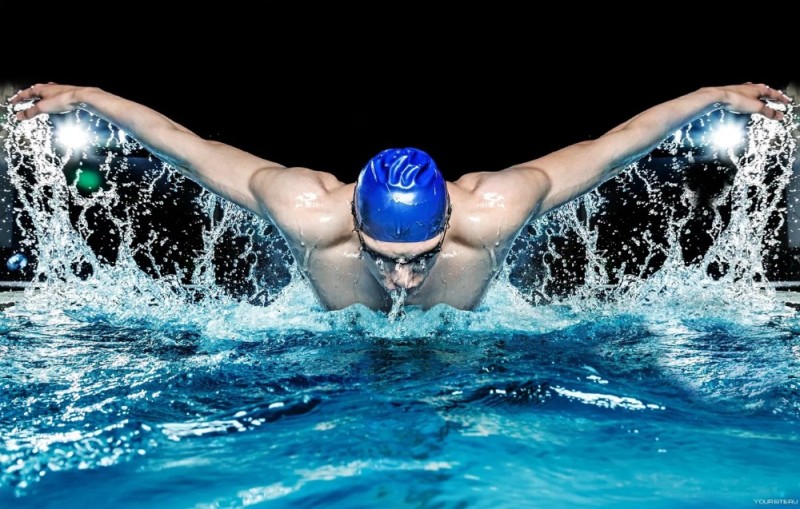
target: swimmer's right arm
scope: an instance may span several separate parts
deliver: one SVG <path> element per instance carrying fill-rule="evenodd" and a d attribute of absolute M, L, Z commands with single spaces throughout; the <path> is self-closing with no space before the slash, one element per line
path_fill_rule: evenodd
<path fill-rule="evenodd" d="M 82 109 L 97 115 L 125 131 L 154 154 L 175 167 L 183 174 L 209 190 L 275 223 L 278 228 L 291 236 L 294 230 L 301 226 L 296 209 L 296 196 L 306 193 L 321 195 L 337 181 L 332 175 L 299 168 L 290 169 L 220 142 L 206 140 L 151 108 L 93 87 L 80 87 L 52 84 L 38 84 L 20 92 L 10 100 L 14 104 L 29 100 L 36 100 L 30 108 L 18 112 L 17 119 L 24 120 L 46 113 L 63 113 L 78 109 Z"/>

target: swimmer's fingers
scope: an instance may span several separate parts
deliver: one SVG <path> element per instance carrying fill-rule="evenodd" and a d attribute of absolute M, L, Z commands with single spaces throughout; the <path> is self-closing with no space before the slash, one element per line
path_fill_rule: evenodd
<path fill-rule="evenodd" d="M 40 107 L 40 103 L 37 103 L 24 110 L 18 111 L 16 115 L 17 120 L 27 120 L 31 119 L 40 114 L 44 112 L 42 110 Z"/>
<path fill-rule="evenodd" d="M 26 89 L 20 91 L 11 98 L 10 101 L 11 104 L 17 104 L 23 101 L 31 100 L 41 98 L 38 94 L 37 88 L 42 86 L 37 84 L 30 87 Z"/>
<path fill-rule="evenodd" d="M 37 101 L 30 107 L 24 110 L 18 111 L 16 117 L 20 120 L 25 120 L 30 119 L 42 113 L 61 113 L 75 109 L 75 91 L 77 87 L 48 83 L 50 84 L 36 84 L 20 92 L 10 99 L 10 104 L 17 104 L 24 101 Z"/>
<path fill-rule="evenodd" d="M 760 114 L 770 119 L 781 120 L 784 118 L 782 112 L 769 106 L 763 101 L 759 99 L 755 99 L 748 97 L 743 97 L 737 104 L 732 104 L 731 110 L 735 112 L 742 113 Z"/>
<path fill-rule="evenodd" d="M 758 84 L 756 85 L 750 85 L 756 89 L 755 93 L 759 99 L 758 103 L 753 105 L 754 109 L 754 113 L 760 114 L 768 118 L 776 120 L 781 120 L 785 117 L 782 112 L 767 105 L 764 101 L 769 100 L 784 104 L 788 104 L 791 100 L 790 98 L 778 90 L 772 88 L 764 84 Z"/>
<path fill-rule="evenodd" d="M 735 112 L 744 113 L 759 114 L 771 119 L 780 120 L 784 119 L 784 114 L 780 111 L 767 105 L 766 100 L 787 104 L 791 102 L 790 98 L 781 92 L 763 84 L 752 84 L 748 83 L 740 86 L 724 87 L 723 89 L 726 93 L 725 103 L 728 109 Z"/>
<path fill-rule="evenodd" d="M 764 99 L 768 99 L 785 104 L 789 104 L 792 99 L 785 94 L 780 91 L 763 84 L 757 85 L 756 86 L 759 90 L 760 97 Z"/>
<path fill-rule="evenodd" d="M 764 116 L 771 119 L 778 120 L 783 120 L 784 116 L 782 112 L 776 109 L 771 108 L 766 104 L 760 101 L 759 101 L 761 105 L 758 111 L 754 112 Z"/>

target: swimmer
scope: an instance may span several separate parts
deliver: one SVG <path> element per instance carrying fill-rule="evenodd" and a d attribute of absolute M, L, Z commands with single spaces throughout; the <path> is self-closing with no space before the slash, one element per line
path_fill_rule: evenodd
<path fill-rule="evenodd" d="M 594 140 L 580 142 L 531 161 L 521 163 L 501 171 L 466 174 L 452 183 L 445 180 L 431 156 L 415 148 L 386 149 L 367 162 L 355 183 L 343 183 L 331 174 L 300 167 L 288 168 L 219 142 L 206 140 L 150 108 L 96 88 L 40 83 L 18 93 L 10 102 L 35 101 L 31 107 L 16 114 L 21 121 L 46 113 L 64 113 L 80 108 L 99 116 L 127 132 L 154 154 L 200 185 L 273 223 L 285 238 L 302 274 L 309 280 L 321 304 L 328 309 L 339 309 L 358 303 L 380 310 L 392 309 L 392 294 L 405 293 L 405 304 L 427 309 L 441 302 L 462 310 L 478 307 L 492 279 L 498 274 L 515 239 L 527 223 L 597 187 L 646 154 L 682 126 L 715 109 L 758 114 L 780 121 L 783 113 L 766 105 L 765 99 L 786 104 L 791 100 L 779 91 L 760 83 L 704 88 L 650 108 Z"/>

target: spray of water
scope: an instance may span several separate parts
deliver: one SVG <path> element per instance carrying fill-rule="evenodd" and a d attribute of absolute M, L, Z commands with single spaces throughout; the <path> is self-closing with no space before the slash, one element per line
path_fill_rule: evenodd
<path fill-rule="evenodd" d="M 37 259 L 33 280 L 39 284 L 39 291 L 30 293 L 23 306 L 31 310 L 56 309 L 79 314 L 85 319 L 104 318 L 129 324 L 152 323 L 193 327 L 208 320 L 208 316 L 228 312 L 242 303 L 218 284 L 214 255 L 218 246 L 232 238 L 243 239 L 240 256 L 251 264 L 244 282 L 250 289 L 245 302 L 264 305 L 275 299 L 278 286 L 268 280 L 269 273 L 258 273 L 260 252 L 268 251 L 270 256 L 285 256 L 279 249 L 270 249 L 279 239 L 271 226 L 209 193 L 199 193 L 195 201 L 195 214 L 204 225 L 197 231 L 202 244 L 192 253 L 192 266 L 167 265 L 155 254 L 156 248 L 170 242 L 141 218 L 153 215 L 167 199 L 158 186 L 166 182 L 174 197 L 186 184 L 185 179 L 164 164 L 147 170 L 130 203 L 123 203 L 122 190 L 114 178 L 132 168 L 127 156 L 140 148 L 133 140 L 126 140 L 120 150 L 111 150 L 106 142 L 95 137 L 93 149 L 106 152 L 99 169 L 108 185 L 86 197 L 65 175 L 65 166 L 75 157 L 86 159 L 86 154 L 74 154 L 72 149 L 60 150 L 54 140 L 52 125 L 45 116 L 30 121 L 10 123 L 5 141 L 10 182 L 16 190 L 19 203 L 17 225 L 24 233 L 22 243 Z M 118 239 L 113 262 L 100 258 L 91 246 L 97 238 L 112 236 Z M 76 115 L 76 124 L 91 122 L 100 133 L 108 128 L 93 116 L 88 122 L 84 116 Z M 103 231 L 95 229 L 102 223 Z"/>
<path fill-rule="evenodd" d="M 392 306 L 390 311 L 388 314 L 389 321 L 393 322 L 397 319 L 403 317 L 403 308 L 407 292 L 405 288 L 399 288 L 398 290 L 392 291 L 390 295 L 392 300 Z"/>
<path fill-rule="evenodd" d="M 18 123 L 10 113 L 5 144 L 11 182 L 19 197 L 18 226 L 25 231 L 25 249 L 37 258 L 34 278 L 44 289 L 30 294 L 19 310 L 61 310 L 79 320 L 100 320 L 115 323 L 187 328 L 228 337 L 270 328 L 316 330 L 350 326 L 367 318 L 374 333 L 387 334 L 385 318 L 359 305 L 337 313 L 324 313 L 314 302 L 310 288 L 296 273 L 278 234 L 270 225 L 204 191 L 194 201 L 200 241 L 188 266 L 166 263 L 156 252 L 169 240 L 156 230 L 147 231 L 140 219 L 189 187 L 183 178 L 166 165 L 153 164 L 131 199 L 116 179 L 132 166 L 127 156 L 142 149 L 129 139 L 112 151 L 113 128 L 94 117 L 76 113 L 76 123 L 110 134 L 108 138 L 95 137 L 93 149 L 105 154 L 100 169 L 108 185 L 87 196 L 64 176 L 70 158 L 87 156 L 58 149 L 48 117 Z M 616 249 L 624 253 L 636 250 L 640 256 L 615 266 L 613 252 L 603 245 L 606 231 L 621 235 L 605 218 L 610 204 L 602 187 L 531 225 L 486 298 L 481 319 L 440 305 L 423 316 L 437 315 L 438 320 L 425 320 L 403 310 L 405 294 L 397 292 L 388 318 L 390 326 L 417 334 L 433 333 L 440 327 L 435 322 L 466 329 L 499 326 L 539 330 L 543 321 L 557 327 L 596 313 L 707 313 L 712 308 L 774 309 L 776 302 L 768 290 L 753 290 L 766 279 L 762 253 L 776 242 L 775 236 L 781 229 L 782 195 L 790 177 L 795 143 L 791 133 L 795 118 L 790 108 L 783 123 L 754 116 L 749 125 L 747 148 L 739 155 L 730 150 L 716 157 L 729 159 L 736 172 L 732 183 L 711 203 L 710 246 L 698 260 L 684 260 L 684 234 L 696 208 L 693 193 L 672 182 L 659 182 L 659 173 L 642 160 L 615 181 L 621 190 L 639 188 L 638 211 L 658 218 L 659 230 L 644 228 L 631 231 Z M 707 142 L 688 127 L 683 135 L 668 139 L 659 150 L 673 156 L 672 172 L 692 163 Z M 248 266 L 237 293 L 219 283 L 225 272 L 215 254 L 219 246 L 237 238 L 238 260 Z M 114 261 L 98 256 L 91 243 L 104 233 L 117 239 Z M 108 225 L 103 232 L 97 229 L 99 215 Z M 563 243 L 571 241 L 573 248 L 565 254 Z M 515 272 L 525 275 L 511 285 Z M 164 185 L 173 194 L 164 196 Z"/>
<path fill-rule="evenodd" d="M 601 188 L 560 209 L 531 227 L 531 231 L 521 240 L 522 250 L 537 251 L 542 271 L 530 280 L 528 299 L 535 304 L 561 302 L 580 312 L 611 313 L 645 313 L 654 317 L 718 315 L 727 311 L 733 316 L 745 309 L 751 312 L 778 311 L 781 307 L 767 283 L 764 254 L 777 244 L 785 222 L 784 191 L 791 177 L 796 141 L 793 136 L 794 115 L 790 108 L 783 123 L 754 115 L 747 129 L 747 146 L 739 156 L 730 148 L 713 159 L 729 161 L 735 172 L 733 180 L 709 205 L 713 218 L 706 233 L 711 239 L 710 246 L 698 260 L 686 260 L 684 255 L 688 225 L 698 213 L 709 214 L 709 209 L 699 212 L 694 191 L 671 182 L 662 182 L 658 172 L 648 168 L 646 160 L 634 165 L 617 179 L 623 194 L 638 186 L 646 197 L 639 210 L 644 215 L 659 218 L 661 240 L 657 241 L 652 230 L 631 231 L 617 248 L 624 252 L 634 247 L 641 253 L 635 264 L 623 263 L 614 269 L 613 253 L 599 246 L 602 234 L 616 231 L 614 223 L 605 218 L 608 201 Z M 708 140 L 694 140 L 689 127 L 685 136 L 671 138 L 662 145 L 661 151 L 674 155 L 681 149 L 689 149 L 683 158 L 673 157 L 670 170 L 677 173 L 693 162 L 700 148 L 708 148 Z M 551 290 L 559 285 L 553 266 L 577 266 L 581 282 L 565 296 Z M 556 240 L 570 237 L 581 246 L 580 258 L 564 260 Z M 699 127 L 711 122 L 704 118 Z"/>

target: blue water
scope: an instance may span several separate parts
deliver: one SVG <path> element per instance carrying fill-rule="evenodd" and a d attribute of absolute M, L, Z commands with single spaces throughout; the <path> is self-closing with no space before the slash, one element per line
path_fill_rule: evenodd
<path fill-rule="evenodd" d="M 0 321 L 0 473 L 0 507 L 247 507 L 260 504 L 270 507 L 608 507 L 751 507 L 756 499 L 800 499 L 796 462 L 800 449 L 800 393 L 800 321 L 791 309 L 777 306 L 769 319 L 762 315 L 659 320 L 651 316 L 615 315 L 582 320 L 564 308 L 531 309 L 528 319 L 546 321 L 553 330 L 528 333 L 491 324 L 475 331 L 476 322 L 494 321 L 490 312 L 450 313 L 451 330 L 389 337 L 371 331 L 368 313 L 348 317 L 355 322 L 349 329 L 317 332 L 253 332 L 235 339 L 213 338 L 188 330 L 129 328 L 80 321 L 60 313 L 32 315 L 9 308 Z M 426 318 L 438 321 L 449 312 L 441 310 Z"/>
<path fill-rule="evenodd" d="M 716 154 L 704 141 L 724 119 L 708 116 L 662 145 L 669 171 L 648 170 L 645 159 L 611 184 L 634 223 L 615 223 L 603 188 L 529 226 L 479 309 L 471 313 L 440 306 L 426 312 L 406 308 L 397 320 L 359 306 L 324 313 L 293 266 L 273 227 L 205 194 L 196 193 L 194 216 L 177 219 L 162 209 L 194 192 L 166 166 L 140 167 L 131 161 L 139 149 L 97 120 L 75 115 L 67 119 L 97 136 L 89 154 L 57 148 L 49 121 L 9 122 L 4 144 L 24 235 L 19 248 L 32 259 L 25 271 L 42 286 L 0 313 L 0 507 L 63 508 L 402 507 L 429 508 L 608 507 L 742 507 L 800 503 L 797 457 L 800 453 L 800 316 L 767 286 L 764 260 L 786 220 L 781 199 L 792 172 L 794 115 L 789 110 L 783 123 L 756 117 L 749 122 L 747 147 Z M 725 159 L 732 180 L 707 204 L 676 178 L 686 161 L 714 166 Z M 100 191 L 78 190 L 76 172 L 94 161 L 104 183 Z"/>

